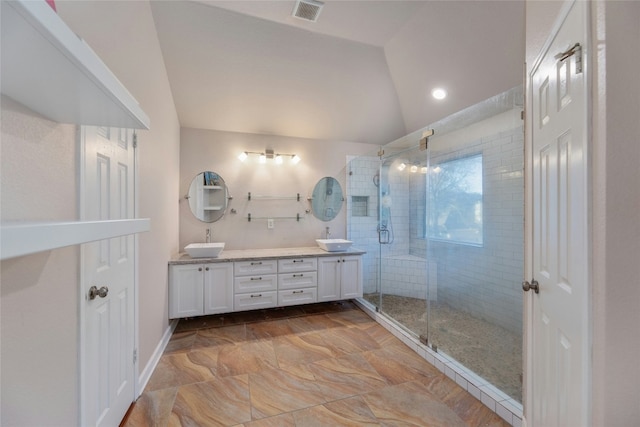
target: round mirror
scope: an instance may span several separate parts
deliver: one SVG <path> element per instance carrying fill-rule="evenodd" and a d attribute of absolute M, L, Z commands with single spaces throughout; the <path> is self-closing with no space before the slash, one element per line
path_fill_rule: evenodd
<path fill-rule="evenodd" d="M 189 189 L 188 198 L 190 208 L 194 216 L 201 221 L 210 223 L 219 220 L 224 214 L 226 210 L 228 201 L 228 192 L 227 187 L 224 181 L 216 172 L 206 171 L 198 174 L 192 181 Z"/>
<path fill-rule="evenodd" d="M 318 181 L 314 188 L 312 196 L 312 210 L 315 217 L 323 221 L 329 221 L 335 218 L 340 211 L 343 203 L 343 196 L 342 189 L 339 183 L 335 178 L 329 177 L 324 177 Z"/>

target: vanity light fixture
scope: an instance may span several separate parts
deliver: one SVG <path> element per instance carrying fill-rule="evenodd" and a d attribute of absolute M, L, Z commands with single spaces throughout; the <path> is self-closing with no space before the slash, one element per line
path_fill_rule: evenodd
<path fill-rule="evenodd" d="M 406 168 L 406 164 L 404 163 L 400 163 L 397 168 L 398 168 L 398 170 L 402 171 Z"/>
<path fill-rule="evenodd" d="M 274 160 L 275 164 L 279 165 L 284 163 L 284 157 L 291 157 L 291 163 L 295 165 L 300 162 L 301 158 L 297 154 L 274 153 L 274 150 L 270 149 L 267 149 L 263 152 L 242 151 L 238 156 L 238 159 L 243 162 L 251 155 L 255 155 L 259 156 L 259 163 L 263 164 L 267 163 L 267 160 Z"/>
<path fill-rule="evenodd" d="M 428 167 L 424 166 L 422 167 L 421 167 L 420 171 L 422 174 L 426 174 L 428 171 Z"/>
<path fill-rule="evenodd" d="M 412 173 L 416 173 L 418 170 L 418 166 L 416 165 L 412 165 L 410 168 L 410 172 Z"/>

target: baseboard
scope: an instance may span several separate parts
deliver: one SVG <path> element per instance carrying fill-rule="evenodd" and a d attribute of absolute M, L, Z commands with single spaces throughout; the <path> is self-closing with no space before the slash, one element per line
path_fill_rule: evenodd
<path fill-rule="evenodd" d="M 136 399 L 141 395 L 158 363 L 165 349 L 168 344 L 173 333 L 178 324 L 179 319 L 173 319 L 166 330 L 148 362 L 138 378 L 138 387 L 139 393 Z"/>

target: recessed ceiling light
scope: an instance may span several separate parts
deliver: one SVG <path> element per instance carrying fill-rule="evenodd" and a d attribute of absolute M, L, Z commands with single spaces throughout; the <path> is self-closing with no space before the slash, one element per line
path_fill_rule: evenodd
<path fill-rule="evenodd" d="M 447 95 L 447 91 L 441 88 L 434 88 L 431 93 L 434 98 L 438 100 L 440 100 L 444 99 Z"/>

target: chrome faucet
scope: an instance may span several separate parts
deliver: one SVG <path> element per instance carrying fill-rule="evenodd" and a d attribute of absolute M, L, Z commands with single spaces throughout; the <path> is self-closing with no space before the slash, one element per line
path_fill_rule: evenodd
<path fill-rule="evenodd" d="M 326 239 L 330 239 L 329 238 L 331 234 L 330 229 L 331 228 L 327 226 L 326 229 Z"/>
<path fill-rule="evenodd" d="M 205 241 L 206 243 L 210 243 L 211 241 L 211 232 L 210 228 L 207 228 L 206 231 L 206 237 Z"/>

